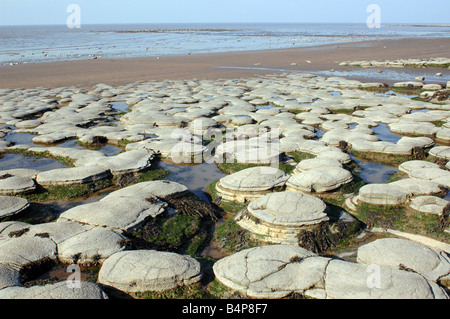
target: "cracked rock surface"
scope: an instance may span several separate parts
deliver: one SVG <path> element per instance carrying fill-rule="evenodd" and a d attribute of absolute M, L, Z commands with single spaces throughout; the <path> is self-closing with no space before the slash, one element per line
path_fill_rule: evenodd
<path fill-rule="evenodd" d="M 371 277 L 370 269 L 365 265 L 319 256 L 298 247 L 279 245 L 270 245 L 245 250 L 224 258 L 219 261 L 214 265 L 213 269 L 217 279 L 228 287 L 250 297 L 257 298 L 282 298 L 294 293 L 299 293 L 310 297 L 322 299 L 399 299 L 404 298 L 411 299 L 448 299 L 445 291 L 436 284 L 415 273 L 381 266 L 377 270 L 377 277 Z"/>
<path fill-rule="evenodd" d="M 98 280 L 101 284 L 113 287 L 126 292 L 165 291 L 181 286 L 188 285 L 198 282 L 201 278 L 201 268 L 199 263 L 193 258 L 189 256 L 166 252 L 150 250 L 137 250 L 135 251 L 129 251 L 119 252 L 111 256 L 104 262 L 99 274 Z"/>

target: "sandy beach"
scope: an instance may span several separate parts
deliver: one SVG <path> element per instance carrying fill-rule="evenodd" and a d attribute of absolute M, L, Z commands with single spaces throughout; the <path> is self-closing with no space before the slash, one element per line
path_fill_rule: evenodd
<path fill-rule="evenodd" d="M 349 68 L 339 67 L 339 62 L 351 60 L 374 60 L 445 57 L 450 51 L 450 39 L 399 39 L 391 40 L 369 41 L 289 49 L 238 52 L 174 56 L 116 59 L 107 60 L 99 59 L 93 60 L 32 64 L 25 64 L 0 67 L 0 88 L 24 88 L 74 86 L 90 87 L 99 83 L 105 83 L 111 85 L 122 85 L 139 81 L 162 80 L 209 79 L 220 79 L 235 78 L 274 73 L 278 70 L 290 70 L 310 72 L 315 71 L 324 71 L 332 69 L 349 70 Z M 408 70 L 404 68 L 404 72 L 418 73 L 418 69 Z M 447 76 L 450 70 L 439 70 Z M 373 79 L 355 78 L 359 80 L 375 80 Z"/>

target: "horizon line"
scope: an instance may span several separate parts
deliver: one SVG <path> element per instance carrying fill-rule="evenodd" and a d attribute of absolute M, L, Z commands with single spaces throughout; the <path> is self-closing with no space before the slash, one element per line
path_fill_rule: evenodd
<path fill-rule="evenodd" d="M 221 24 L 259 24 L 264 25 L 277 24 L 281 25 L 286 24 L 336 24 L 359 25 L 367 25 L 363 22 L 115 22 L 113 23 L 83 23 L 82 25 L 92 26 L 97 25 L 135 25 L 139 24 L 142 25 L 147 24 L 147 25 L 170 24 Z M 381 26 L 399 25 L 418 26 L 423 26 L 446 27 L 450 27 L 450 23 L 444 23 L 434 22 L 430 23 L 424 22 L 386 22 L 381 24 Z M 0 27 L 7 26 L 67 26 L 63 23 L 51 23 L 49 24 L 0 24 Z"/>

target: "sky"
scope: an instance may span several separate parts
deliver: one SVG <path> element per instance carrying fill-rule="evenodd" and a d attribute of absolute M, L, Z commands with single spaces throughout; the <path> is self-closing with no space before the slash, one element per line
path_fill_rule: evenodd
<path fill-rule="evenodd" d="M 108 0 L 0 0 L 0 25 L 38 25 L 65 24 L 70 14 L 66 12 L 69 4 L 77 4 L 81 10 L 81 24 L 159 23 L 365 23 L 370 14 L 366 10 L 368 5 L 373 4 L 379 5 L 381 9 L 381 24 L 398 23 L 406 23 L 419 24 L 431 23 L 450 24 L 450 0 L 288 0 L 130 0 L 124 1 Z"/>

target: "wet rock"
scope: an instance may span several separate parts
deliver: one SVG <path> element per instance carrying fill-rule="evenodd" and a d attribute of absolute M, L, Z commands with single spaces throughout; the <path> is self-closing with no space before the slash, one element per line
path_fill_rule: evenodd
<path fill-rule="evenodd" d="M 136 251 L 125 251 L 116 253 L 107 259 L 103 264 L 100 270 L 98 280 L 101 284 L 113 287 L 124 292 L 138 292 L 155 291 L 159 292 L 193 284 L 197 282 L 201 279 L 201 270 L 200 265 L 196 260 L 191 257 L 167 252 L 162 252 L 150 250 L 138 250 Z"/>

